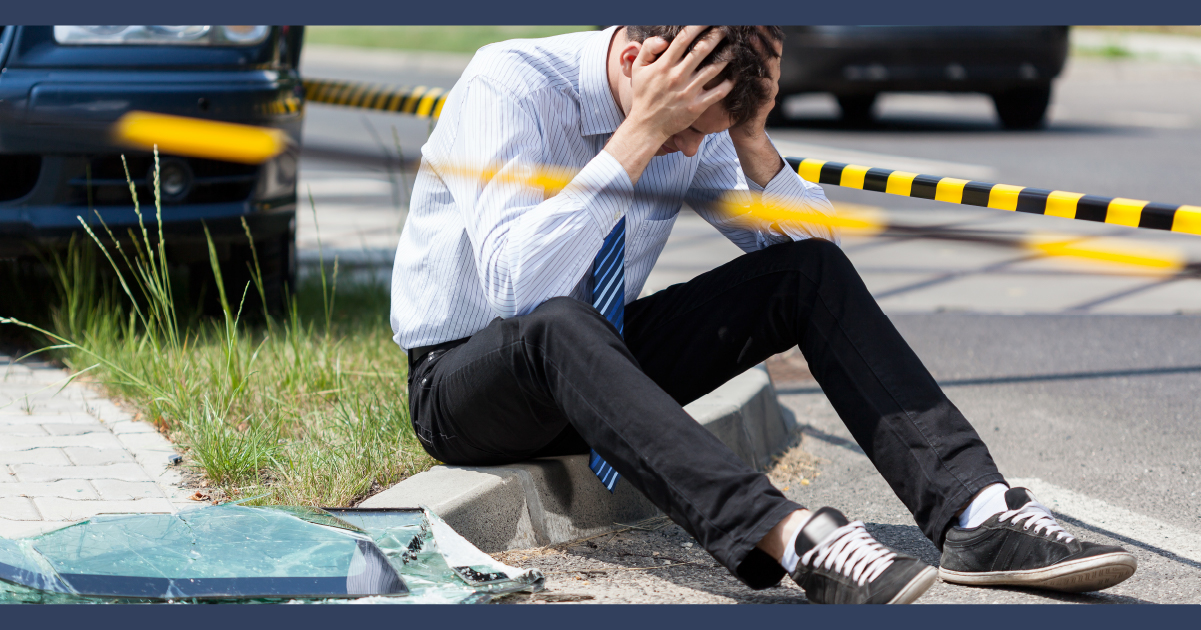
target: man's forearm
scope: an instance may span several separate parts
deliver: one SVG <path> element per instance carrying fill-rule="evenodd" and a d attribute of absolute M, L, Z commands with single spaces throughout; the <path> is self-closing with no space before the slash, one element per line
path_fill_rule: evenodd
<path fill-rule="evenodd" d="M 636 120 L 627 119 L 618 128 L 603 150 L 613 156 L 625 169 L 632 184 L 636 184 L 645 169 L 667 138 L 657 134 L 652 126 L 639 124 Z"/>
<path fill-rule="evenodd" d="M 740 137 L 732 131 L 731 136 L 742 169 L 747 178 L 763 188 L 778 174 L 784 166 L 784 161 L 771 143 L 766 133 L 759 133 L 752 137 Z"/>

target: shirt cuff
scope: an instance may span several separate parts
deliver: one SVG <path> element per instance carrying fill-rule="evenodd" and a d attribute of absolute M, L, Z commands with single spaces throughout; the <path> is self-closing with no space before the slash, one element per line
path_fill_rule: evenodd
<path fill-rule="evenodd" d="M 763 193 L 765 189 L 748 177 L 747 178 L 743 172 L 742 176 L 749 190 L 754 193 Z M 784 168 L 780 171 L 788 170 L 788 165 L 786 162 Z"/>
<path fill-rule="evenodd" d="M 577 174 L 561 193 L 581 205 L 592 218 L 599 230 L 602 238 L 609 233 L 621 218 L 627 212 L 632 201 L 634 187 L 625 169 L 616 158 L 602 150 Z"/>
<path fill-rule="evenodd" d="M 805 180 L 786 163 L 784 168 L 769 182 L 762 192 L 765 204 L 778 204 L 783 207 L 833 217 L 835 213 L 822 188 L 818 185 Z M 828 224 L 817 222 L 793 221 L 779 221 L 776 225 L 783 234 L 793 240 L 801 240 L 812 237 L 820 237 L 840 245 L 840 236 L 835 228 Z"/>
<path fill-rule="evenodd" d="M 811 188 L 821 188 L 814 184 L 803 180 L 797 172 L 793 170 L 786 161 L 784 167 L 768 182 L 767 186 L 761 189 L 767 195 L 793 195 L 797 198 L 807 197 Z M 752 181 L 748 179 L 748 185 L 753 191 L 757 185 Z"/>

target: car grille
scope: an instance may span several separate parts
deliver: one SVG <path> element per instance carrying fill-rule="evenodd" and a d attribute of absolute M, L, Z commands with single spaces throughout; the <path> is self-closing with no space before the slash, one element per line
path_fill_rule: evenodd
<path fill-rule="evenodd" d="M 164 205 L 197 204 L 244 201 L 250 197 L 258 177 L 258 166 L 203 159 L 188 158 L 183 160 L 191 169 L 192 177 L 190 191 L 176 199 L 164 199 Z M 69 203 L 81 205 L 89 203 L 89 178 L 91 193 L 90 203 L 97 206 L 128 205 L 131 201 L 126 172 L 119 155 L 94 157 L 90 162 L 90 174 L 70 180 L 71 192 Z M 154 204 L 153 175 L 154 158 L 147 157 L 126 157 L 129 177 L 137 189 L 139 204 L 150 206 Z"/>

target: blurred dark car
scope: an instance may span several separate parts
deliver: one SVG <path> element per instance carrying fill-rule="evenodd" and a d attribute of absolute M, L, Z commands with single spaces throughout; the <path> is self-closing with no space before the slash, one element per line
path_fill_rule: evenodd
<path fill-rule="evenodd" d="M 811 92 L 830 92 L 837 98 L 845 121 L 862 124 L 871 120 L 873 106 L 880 93 L 904 91 L 975 92 L 991 95 L 1002 124 L 1009 129 L 1031 129 L 1043 125 L 1051 94 L 1052 80 L 1062 71 L 1068 52 L 1068 26 L 982 26 L 960 27 L 926 26 L 784 26 L 787 35 L 781 62 L 780 100 L 790 95 Z M 782 121 L 783 111 L 777 106 L 774 123 Z"/>
<path fill-rule="evenodd" d="M 303 26 L 6 26 L 0 34 L 0 258 L 28 256 L 36 248 L 63 247 L 71 235 L 81 233 L 80 215 L 102 233 L 92 207 L 115 234 L 122 235 L 138 224 L 120 155 L 125 155 L 144 215 L 154 222 L 153 159 L 149 154 L 105 145 L 105 130 L 126 111 L 137 110 L 279 128 L 295 142 L 290 150 L 260 165 L 161 155 L 162 219 L 170 260 L 197 269 L 191 276 L 209 278 L 207 245 L 201 222 L 208 226 L 238 296 L 249 276 L 245 263 L 252 253 L 241 222 L 245 218 L 252 232 L 270 303 L 278 304 L 294 275 L 297 154 L 303 118 L 303 93 L 297 69 Z"/>

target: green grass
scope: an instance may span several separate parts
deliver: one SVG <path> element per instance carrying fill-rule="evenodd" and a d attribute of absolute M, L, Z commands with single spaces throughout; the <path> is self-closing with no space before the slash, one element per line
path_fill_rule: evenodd
<path fill-rule="evenodd" d="M 472 53 L 487 44 L 515 38 L 537 38 L 594 29 L 594 26 L 481 26 L 308 26 L 305 31 L 305 44 L 327 44 L 358 47 Z"/>
<path fill-rule="evenodd" d="M 1077 26 L 1072 28 L 1083 30 L 1100 30 L 1118 32 L 1141 32 L 1180 35 L 1201 37 L 1201 26 L 1190 25 L 1091 25 L 1089 26 Z"/>
<path fill-rule="evenodd" d="M 1072 54 L 1075 55 L 1093 57 L 1099 57 L 1107 59 L 1128 59 L 1134 57 L 1134 54 L 1128 49 L 1120 45 L 1111 43 L 1101 47 L 1091 47 L 1077 46 L 1072 48 Z"/>
<path fill-rule="evenodd" d="M 76 241 L 65 255 L 45 264 L 56 288 L 48 315 L 39 322 L 18 321 L 5 312 L 0 320 L 50 342 L 48 350 L 75 373 L 98 382 L 112 395 L 138 410 L 143 419 L 157 424 L 184 453 L 184 465 L 192 467 L 229 498 L 263 497 L 258 502 L 294 505 L 345 506 L 435 464 L 412 434 L 407 405 L 406 358 L 390 338 L 388 293 L 382 284 L 337 284 L 336 261 L 317 276 L 300 283 L 285 318 L 258 317 L 263 323 L 249 326 L 241 307 L 245 294 L 259 290 L 257 279 L 237 294 L 222 295 L 223 315 L 213 320 L 183 315 L 190 310 L 178 301 L 180 277 L 168 264 L 161 232 L 151 223 L 118 249 L 101 229 L 90 248 Z M 210 244 L 211 266 L 217 275 L 222 271 Z M 97 266 L 111 269 L 107 275 L 97 275 Z"/>

